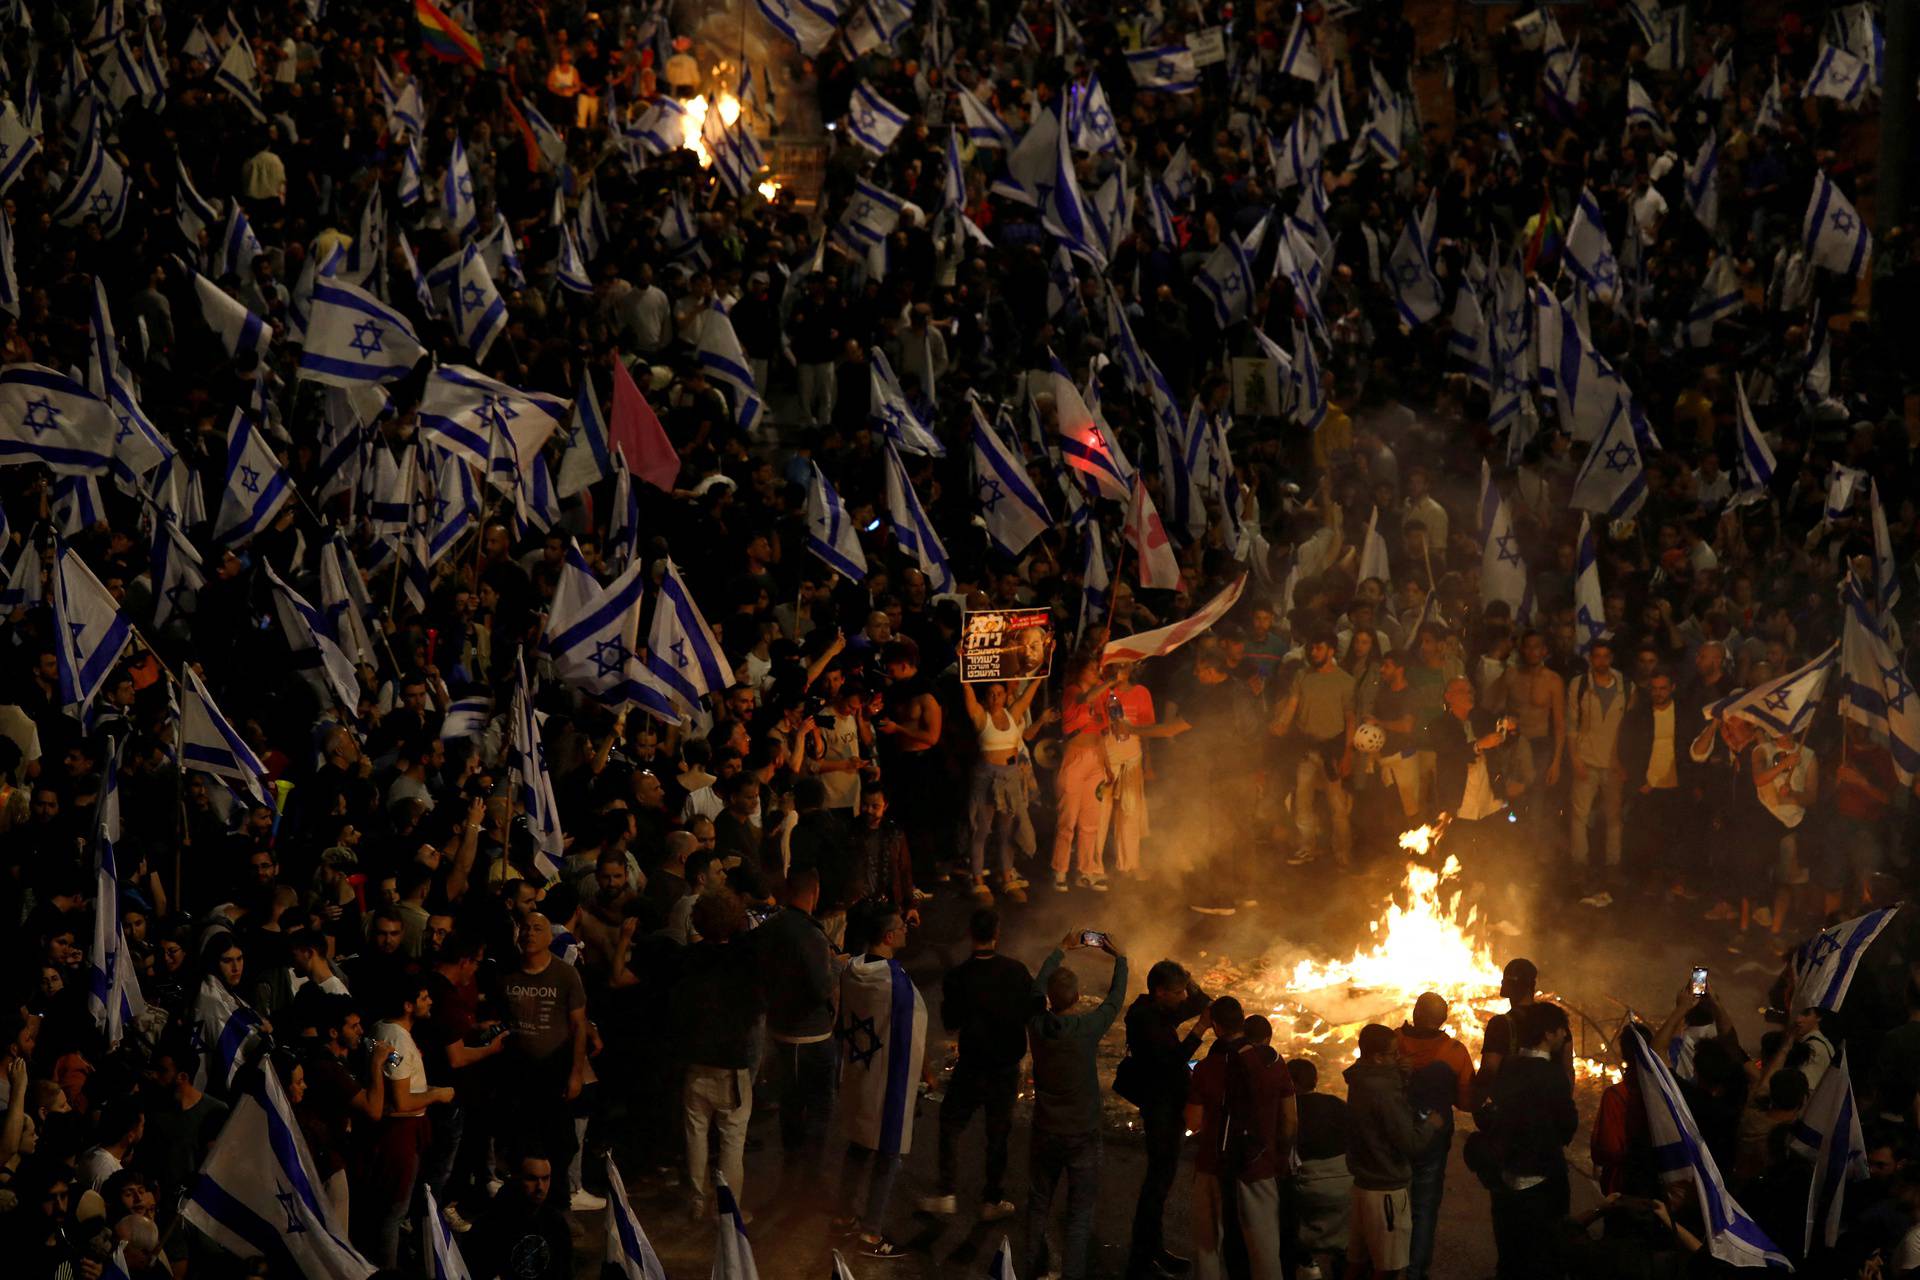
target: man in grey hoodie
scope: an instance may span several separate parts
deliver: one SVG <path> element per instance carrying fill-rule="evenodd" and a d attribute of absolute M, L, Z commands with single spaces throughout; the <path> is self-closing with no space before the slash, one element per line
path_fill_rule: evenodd
<path fill-rule="evenodd" d="M 1348 1083 L 1349 1130 L 1348 1165 L 1353 1178 L 1349 1268 L 1367 1263 L 1378 1280 L 1393 1280 L 1409 1265 L 1412 1233 L 1412 1218 L 1409 1197 L 1413 1157 L 1446 1122 L 1439 1114 L 1416 1115 L 1408 1098 L 1405 1078 L 1397 1058 L 1395 1032 L 1382 1024 L 1369 1024 L 1359 1035 L 1360 1059 L 1343 1073 Z"/>

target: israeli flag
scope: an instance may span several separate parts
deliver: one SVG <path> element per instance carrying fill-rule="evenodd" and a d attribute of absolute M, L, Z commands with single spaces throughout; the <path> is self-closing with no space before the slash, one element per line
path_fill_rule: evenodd
<path fill-rule="evenodd" d="M 869 82 L 862 81 L 853 92 L 848 111 L 848 132 L 855 141 L 877 156 L 884 156 L 890 149 L 907 121 L 905 113 L 881 96 Z"/>
<path fill-rule="evenodd" d="M 669 689 L 640 661 L 637 640 L 647 563 L 637 557 L 618 578 L 603 588 L 594 580 L 576 544 L 570 547 L 560 589 L 556 593 L 542 645 L 552 658 L 559 678 L 609 709 L 618 710 L 636 703 L 658 718 L 677 723 Z"/>
<path fill-rule="evenodd" d="M 374 423 L 386 408 L 387 395 L 375 385 L 356 389 L 328 387 L 324 398 L 318 458 L 311 479 L 316 486 L 316 499 L 322 503 L 337 493 L 357 491 L 361 474 L 364 469 L 366 447 Z"/>
<path fill-rule="evenodd" d="M 1567 232 L 1562 260 L 1573 275 L 1600 301 L 1611 303 L 1619 296 L 1620 270 L 1606 231 L 1603 217 L 1590 189 L 1583 189 L 1576 204 Z"/>
<path fill-rule="evenodd" d="M 836 490 L 817 464 L 813 464 L 807 504 L 807 549 L 831 568 L 854 583 L 863 581 L 869 570 L 857 530 Z"/>
<path fill-rule="evenodd" d="M 901 548 L 926 574 L 936 593 L 950 591 L 954 580 L 943 544 L 922 506 L 898 453 L 890 441 L 885 444 L 885 492 L 887 508 L 895 537 Z"/>
<path fill-rule="evenodd" d="M 732 665 L 728 660 L 715 633 L 708 625 L 672 560 L 668 559 L 656 594 L 654 615 L 648 638 L 647 665 L 688 709 L 695 709 L 700 699 L 710 694 L 723 694 L 734 682 Z"/>
<path fill-rule="evenodd" d="M 355 666 L 378 666 L 379 660 L 372 638 L 372 602 L 364 580 L 343 532 L 335 529 L 329 539 L 320 546 L 318 557 L 320 604 L 317 622 Z M 372 553 L 381 563 L 392 553 L 391 543 L 376 540 Z"/>
<path fill-rule="evenodd" d="M 1849 107 L 1861 105 L 1870 86 L 1870 69 L 1866 63 L 1843 48 L 1823 41 L 1817 52 L 1815 63 L 1805 85 L 1804 96 L 1829 98 Z"/>
<path fill-rule="evenodd" d="M 626 1196 L 624 1183 L 610 1151 L 606 1156 L 609 1204 L 606 1225 L 605 1259 L 623 1280 L 666 1280 L 665 1272 Z M 780 3 L 782 0 L 760 0 L 764 13 L 767 3 Z"/>
<path fill-rule="evenodd" d="M 443 1218 L 430 1186 L 423 1183 L 424 1207 L 422 1233 L 429 1241 L 426 1259 L 429 1280 L 472 1280 L 451 1229 Z"/>
<path fill-rule="evenodd" d="M 1451 356 L 1462 364 L 1469 379 L 1483 387 L 1487 387 L 1490 378 L 1487 322 L 1478 297 L 1471 286 L 1463 283 L 1457 292 L 1455 306 L 1451 317 L 1448 343 Z"/>
<path fill-rule="evenodd" d="M 1404 228 L 1387 263 L 1397 312 L 1409 328 L 1416 328 L 1437 316 L 1442 308 L 1442 287 L 1430 261 L 1427 248 L 1416 223 L 1409 222 Z"/>
<path fill-rule="evenodd" d="M 1866 951 L 1890 922 L 1899 907 L 1895 905 L 1870 912 L 1842 923 L 1829 926 L 1798 946 L 1789 959 L 1794 978 L 1793 991 L 1795 1012 L 1807 1008 L 1840 1011 L 1854 975 Z"/>
<path fill-rule="evenodd" d="M 583 370 L 579 389 L 573 403 L 573 414 L 555 488 L 560 498 L 570 497 L 611 474 L 610 449 L 607 424 L 591 376 Z"/>
<path fill-rule="evenodd" d="M 729 390 L 736 424 L 742 432 L 751 434 L 758 426 L 764 411 L 764 403 L 758 390 L 751 365 L 744 352 L 731 322 L 725 313 L 716 308 L 707 311 L 703 318 L 695 355 L 702 368 Z"/>
<path fill-rule="evenodd" d="M 1851 508 L 1862 483 L 1868 479 L 1867 472 L 1834 461 L 1830 466 L 1824 517 L 1830 521 L 1844 518 Z"/>
<path fill-rule="evenodd" d="M 1012 151 L 1017 144 L 1011 128 L 970 90 L 956 85 L 953 90 L 959 101 L 967 133 L 974 146 Z"/>
<path fill-rule="evenodd" d="M 427 528 L 429 564 L 437 564 L 469 528 L 475 527 L 481 513 L 478 489 L 471 468 L 462 455 L 452 450 L 437 450 L 438 462 L 434 475 L 434 495 L 431 501 Z"/>
<path fill-rule="evenodd" d="M 722 114 L 715 110 L 709 113 L 703 126 L 703 139 L 713 160 L 712 171 L 724 191 L 738 199 L 744 199 L 753 194 L 758 184 L 760 170 L 765 162 L 760 145 L 742 116 L 731 126 L 727 125 Z"/>
<path fill-rule="evenodd" d="M 345 1224 L 339 1223 L 273 1065 L 264 1063 L 242 1090 L 212 1146 L 182 1212 L 184 1217 L 221 1248 L 239 1258 L 267 1258 L 270 1272 L 313 1280 L 365 1280 L 376 1269 L 346 1241 Z"/>
<path fill-rule="evenodd" d="M 1802 1252 L 1812 1253 L 1816 1236 L 1829 1250 L 1837 1245 L 1841 1231 L 1846 1184 L 1869 1178 L 1865 1145 L 1844 1046 L 1808 1099 L 1801 1117 L 1791 1125 L 1789 1146 L 1812 1162 L 1813 1175 L 1809 1191 Z"/>
<path fill-rule="evenodd" d="M 879 47 L 891 45 L 911 25 L 913 9 L 901 0 L 867 0 L 856 12 L 843 30 L 843 39 L 856 59 Z"/>
<path fill-rule="evenodd" d="M 497 214 L 495 225 L 488 235 L 475 242 L 490 274 L 497 278 L 504 279 L 509 287 L 519 289 L 526 287 L 526 279 L 512 232 L 502 214 Z"/>
<path fill-rule="evenodd" d="M 870 250 L 882 245 L 897 226 L 906 202 L 864 179 L 859 179 L 850 198 L 833 230 L 833 237 L 857 257 L 864 258 Z"/>
<path fill-rule="evenodd" d="M 272 521 L 292 496 L 288 477 L 258 431 L 250 415 L 235 408 L 229 423 L 222 497 L 212 534 L 216 546 L 241 546 Z"/>
<path fill-rule="evenodd" d="M 1574 590 L 1576 633 L 1576 651 L 1584 655 L 1594 642 L 1608 634 L 1603 595 L 1597 563 L 1597 545 L 1589 514 L 1583 513 L 1577 542 Z"/>
<path fill-rule="evenodd" d="M 181 720 L 181 767 L 232 780 L 258 803 L 267 804 L 264 780 L 268 770 L 215 704 L 197 673 L 189 666 L 183 670 L 184 685 L 180 702 Z"/>
<path fill-rule="evenodd" d="M 195 18 L 181 51 L 183 57 L 204 67 L 216 65 L 220 50 L 200 18 Z"/>
<path fill-rule="evenodd" d="M 331 634 L 331 628 L 322 614 L 277 576 L 270 562 L 264 559 L 259 562 L 268 579 L 276 612 L 296 670 L 312 686 L 324 709 L 336 705 L 351 717 L 357 712 L 360 693 L 355 665 Z"/>
<path fill-rule="evenodd" d="M 626 128 L 624 135 L 632 156 L 657 156 L 684 148 L 686 110 L 677 100 L 662 94 Z M 797 6 L 803 0 L 793 0 Z"/>
<path fill-rule="evenodd" d="M 1630 15 L 1639 27 L 1646 47 L 1645 62 L 1649 70 L 1670 71 L 1677 70 L 1684 55 L 1683 26 L 1686 14 L 1684 5 L 1668 9 L 1653 8 L 1636 0 L 1629 7 Z"/>
<path fill-rule="evenodd" d="M 1121 151 L 1113 110 L 1097 75 L 1090 75 L 1086 85 L 1074 84 L 1070 86 L 1067 109 L 1068 131 L 1073 149 L 1096 153 Z"/>
<path fill-rule="evenodd" d="M 58 544 L 52 579 L 57 685 L 63 710 L 84 722 L 89 721 L 92 702 L 110 671 L 124 653 L 131 638 L 131 626 L 111 596 L 80 557 L 65 544 Z"/>
<path fill-rule="evenodd" d="M 131 377 L 121 362 L 103 282 L 97 278 L 93 280 L 88 389 L 107 403 L 120 428 L 115 434 L 111 467 L 116 484 L 130 496 L 142 493 L 146 475 L 173 457 L 175 452 L 144 412 L 133 393 Z"/>
<path fill-rule="evenodd" d="M 154 519 L 150 556 L 154 597 L 154 627 L 162 628 L 175 616 L 191 613 L 190 603 L 205 583 L 199 554 L 170 513 L 159 512 Z"/>
<path fill-rule="evenodd" d="M 215 85 L 230 93 L 244 107 L 257 123 L 265 123 L 268 117 L 263 107 L 259 89 L 260 77 L 250 42 L 243 38 L 229 44 L 213 77 Z"/>
<path fill-rule="evenodd" d="M 230 202 L 219 245 L 213 255 L 214 275 L 219 278 L 233 276 L 245 279 L 251 272 L 253 262 L 264 250 L 244 210 L 237 200 Z"/>
<path fill-rule="evenodd" d="M 1042 226 L 1073 253 L 1103 272 L 1107 266 L 1106 229 L 1080 189 L 1069 147 L 1068 131 L 1063 128 L 1055 132 L 1055 166 L 1052 184 L 1039 198 Z"/>
<path fill-rule="evenodd" d="M 975 494 L 990 539 L 1009 556 L 1020 557 L 1034 539 L 1052 525 L 1052 519 L 1020 460 L 989 424 L 976 401 L 971 406 L 971 438 Z"/>
<path fill-rule="evenodd" d="M 1718 254 L 1706 272 L 1699 291 L 1683 327 L 1682 338 L 1686 345 L 1697 348 L 1711 345 L 1714 326 L 1718 321 L 1734 314 L 1745 305 L 1745 297 L 1731 255 Z"/>
<path fill-rule="evenodd" d="M 557 876 L 565 846 L 553 784 L 547 765 L 547 754 L 539 733 L 546 716 L 536 710 L 523 653 L 516 653 L 516 677 L 509 727 L 507 758 L 508 772 L 534 842 L 535 868 L 544 880 Z"/>
<path fill-rule="evenodd" d="M 338 387 L 349 387 L 393 381 L 407 376 L 426 352 L 402 315 L 363 290 L 342 282 L 323 280 L 315 284 L 307 336 L 301 358 L 298 377 Z"/>
<path fill-rule="evenodd" d="M 44 597 L 42 581 L 45 562 L 39 549 L 31 539 L 24 541 L 0 589 L 0 608 L 12 609 L 41 603 Z"/>
<path fill-rule="evenodd" d="M 1531 612 L 1531 585 L 1509 505 L 1492 481 L 1489 464 L 1483 460 L 1481 491 L 1481 537 L 1483 545 L 1480 586 L 1483 599 L 1504 601 L 1512 608 L 1515 619 L 1524 621 Z"/>
<path fill-rule="evenodd" d="M 710 1280 L 758 1280 L 758 1275 L 746 1229 L 733 1192 L 717 1169 L 714 1174 L 716 1218 L 716 1242 Z"/>
<path fill-rule="evenodd" d="M 443 718 L 439 736 L 442 741 L 476 737 L 485 731 L 494 716 L 493 701 L 490 695 L 482 693 L 455 698 L 449 705 Z"/>
<path fill-rule="evenodd" d="M 1695 98 L 1708 103 L 1718 103 L 1724 100 L 1732 90 L 1733 80 L 1732 52 L 1730 48 L 1719 56 L 1711 70 L 1700 80 L 1695 91 Z"/>
<path fill-rule="evenodd" d="M 464 238 L 477 231 L 478 217 L 474 183 L 462 136 L 456 133 L 450 157 L 443 181 L 442 206 L 447 225 L 456 236 Z"/>
<path fill-rule="evenodd" d="M 236 299 L 199 273 L 195 273 L 194 282 L 206 323 L 220 339 L 229 356 L 237 357 L 243 352 L 250 352 L 263 360 L 271 342 L 271 329 Z"/>
<path fill-rule="evenodd" d="M 1083 549 L 1079 571 L 1082 594 L 1081 607 L 1076 625 L 1076 640 L 1083 635 L 1092 619 L 1103 616 L 1108 612 L 1111 590 L 1110 573 L 1106 562 L 1101 532 L 1097 524 L 1089 521 L 1084 530 Z"/>
<path fill-rule="evenodd" d="M 4 194 L 18 178 L 26 166 L 41 150 L 39 135 L 27 125 L 12 101 L 0 102 L 0 194 Z"/>
<path fill-rule="evenodd" d="M 1370 118 L 1362 139 L 1388 169 L 1397 166 L 1401 158 L 1401 140 L 1404 135 L 1404 97 L 1385 78 L 1376 63 L 1371 69 L 1371 83 L 1369 91 Z"/>
<path fill-rule="evenodd" d="M 1575 482 L 1570 504 L 1573 508 L 1595 513 L 1616 521 L 1633 516 L 1644 505 L 1647 494 L 1644 456 L 1649 442 L 1639 432 L 1624 391 L 1616 396 L 1607 426 L 1592 443 Z"/>
<path fill-rule="evenodd" d="M 810 58 L 818 55 L 835 33 L 840 21 L 840 14 L 836 6 L 816 0 L 756 0 L 759 10 L 768 23 Z"/>
<path fill-rule="evenodd" d="M 1325 148 L 1350 140 L 1352 136 L 1346 117 L 1344 105 L 1337 77 L 1329 75 L 1321 83 L 1310 113 L 1317 127 L 1321 146 Z"/>
<path fill-rule="evenodd" d="M 1198 89 L 1199 72 L 1191 49 L 1185 43 L 1140 49 L 1126 55 L 1128 66 L 1138 88 L 1144 91 L 1167 93 L 1187 93 Z"/>
<path fill-rule="evenodd" d="M 1736 390 L 1737 440 L 1735 473 L 1739 483 L 1729 501 L 1729 506 L 1739 506 L 1766 499 L 1769 495 L 1777 463 L 1767 441 L 1755 422 L 1742 379 L 1736 375 L 1734 379 Z"/>
<path fill-rule="evenodd" d="M 1821 171 L 1816 176 L 1810 201 L 1803 219 L 1802 242 L 1809 263 L 1858 279 L 1871 254 L 1872 238 L 1864 222 L 1851 203 L 1825 172 Z"/>
<path fill-rule="evenodd" d="M 1841 714 L 1886 737 L 1896 774 L 1904 786 L 1920 773 L 1920 701 L 1901 661 L 1888 640 L 1885 613 L 1871 614 L 1851 574 L 1842 587 L 1841 598 L 1845 616 L 1841 647 Z"/>
<path fill-rule="evenodd" d="M 1636 1068 L 1647 1110 L 1649 1134 L 1664 1181 L 1693 1180 L 1705 1226 L 1706 1244 L 1713 1257 L 1731 1265 L 1791 1269 L 1789 1261 L 1730 1195 L 1712 1156 L 1702 1139 L 1680 1088 L 1662 1055 L 1655 1053 L 1640 1030 L 1629 1025 L 1622 1033 L 1623 1046 Z"/>
<path fill-rule="evenodd" d="M 99 802 L 96 829 L 96 876 L 93 933 L 90 949 L 88 1004 L 96 1026 L 102 1030 L 109 1050 L 116 1048 L 124 1037 L 127 1026 L 146 1016 L 147 1010 L 123 931 L 120 906 L 120 886 L 114 845 L 121 839 L 119 779 L 121 749 L 116 748 L 107 760 Z"/>
<path fill-rule="evenodd" d="M 1756 133 L 1767 130 L 1779 133 L 1783 131 L 1785 118 L 1784 93 L 1777 73 L 1758 104 L 1751 132 Z"/>
<path fill-rule="evenodd" d="M 1293 420 L 1310 431 L 1317 429 L 1325 419 L 1327 408 L 1327 388 L 1321 375 L 1312 340 L 1305 326 L 1294 323 L 1293 391 L 1290 408 Z"/>
<path fill-rule="evenodd" d="M 1703 228 L 1711 235 L 1716 231 L 1718 222 L 1720 145 L 1717 133 L 1709 132 L 1688 169 L 1685 185 L 1689 207 Z"/>
<path fill-rule="evenodd" d="M 995 178 L 991 188 L 992 193 L 1022 204 L 1038 207 L 1050 192 L 1058 176 L 1058 135 L 1063 126 L 1060 116 L 1041 107 L 1035 111 L 1029 126 L 1008 156 L 1005 172 Z"/>
<path fill-rule="evenodd" d="M 1082 396 L 1065 369 L 1049 350 L 1051 387 L 1056 413 L 1056 431 L 1062 460 L 1070 467 L 1087 475 L 1097 487 L 1101 496 L 1120 501 L 1130 500 L 1134 469 L 1117 440 Z"/>
<path fill-rule="evenodd" d="M 555 264 L 555 279 L 557 284 L 572 293 L 583 296 L 590 295 L 594 287 L 581 251 L 571 227 L 562 226 L 560 252 Z"/>
<path fill-rule="evenodd" d="M 194 1029 L 197 1041 L 206 1054 L 204 1069 L 206 1079 L 223 1089 L 231 1085 L 242 1066 L 253 1056 L 249 1051 L 262 1035 L 262 1019 L 246 1002 L 227 988 L 217 974 L 209 974 L 204 979 L 195 998 Z"/>
<path fill-rule="evenodd" d="M 505 306 L 477 246 L 469 241 L 462 252 L 457 279 L 448 293 L 453 326 L 478 363 L 484 361 L 493 343 L 506 328 Z"/>
<path fill-rule="evenodd" d="M 1282 51 L 1279 70 L 1283 73 L 1316 84 L 1321 80 L 1322 67 L 1315 42 L 1313 29 L 1307 24 L 1303 10 L 1296 13 L 1293 25 Z"/>
<path fill-rule="evenodd" d="M 1702 708 L 1705 718 L 1737 718 L 1749 721 L 1774 734 L 1798 734 L 1811 719 L 1817 708 L 1829 676 L 1837 664 L 1842 645 L 1837 641 L 1821 654 L 1802 666 L 1746 691 L 1730 695 Z"/>
<path fill-rule="evenodd" d="M 639 553 L 639 508 L 632 477 L 622 452 L 616 448 L 612 453 L 614 483 L 603 553 L 604 563 L 615 569 L 623 568 L 637 558 Z"/>
<path fill-rule="evenodd" d="M 1224 330 L 1251 314 L 1255 284 L 1252 267 L 1261 247 L 1267 227 L 1267 218 L 1263 218 L 1244 242 L 1230 230 L 1203 263 L 1195 283 L 1211 302 L 1216 325 Z"/>
<path fill-rule="evenodd" d="M 89 131 L 71 169 L 72 183 L 53 209 L 52 217 L 64 226 L 79 226 L 93 220 L 107 237 L 117 236 L 123 224 L 131 185 L 123 169 L 106 151 L 97 131 Z"/>
<path fill-rule="evenodd" d="M 1900 575 L 1899 564 L 1894 555 L 1884 508 L 1878 490 L 1877 479 L 1869 485 L 1869 511 L 1874 547 L 1875 594 L 1882 614 L 1890 614 L 1901 598 Z"/>
<path fill-rule="evenodd" d="M 1629 80 L 1627 90 L 1628 105 L 1626 115 L 1627 134 L 1631 133 L 1632 126 L 1637 123 L 1645 123 L 1657 134 L 1665 134 L 1666 122 L 1656 108 L 1650 95 L 1644 86 L 1637 80 Z"/>
<path fill-rule="evenodd" d="M 437 317 L 441 310 L 436 304 L 433 293 L 419 268 L 416 257 L 404 231 L 396 231 L 395 243 L 402 265 L 411 281 L 414 298 L 423 315 L 430 318 Z"/>
<path fill-rule="evenodd" d="M 425 111 L 418 81 L 410 80 L 399 92 L 391 115 L 394 122 L 408 138 L 417 140 L 424 132 Z"/>

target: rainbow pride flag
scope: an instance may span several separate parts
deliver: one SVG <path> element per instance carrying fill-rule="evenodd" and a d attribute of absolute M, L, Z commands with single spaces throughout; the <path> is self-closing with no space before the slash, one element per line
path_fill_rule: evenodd
<path fill-rule="evenodd" d="M 450 16 L 430 0 L 414 0 L 414 11 L 420 30 L 422 48 L 425 53 L 442 60 L 458 63 L 465 62 L 484 69 L 487 65 L 485 54 L 469 34 Z"/>

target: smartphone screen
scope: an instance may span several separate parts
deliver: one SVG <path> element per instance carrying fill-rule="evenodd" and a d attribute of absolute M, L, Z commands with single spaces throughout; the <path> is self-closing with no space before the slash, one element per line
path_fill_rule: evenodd
<path fill-rule="evenodd" d="M 1708 969 L 1704 966 L 1695 966 L 1691 974 L 1690 989 L 1692 994 L 1697 997 L 1705 995 L 1707 989 Z"/>
<path fill-rule="evenodd" d="M 1081 944 L 1087 946 L 1102 947 L 1107 944 L 1107 937 L 1103 932 L 1091 930 L 1083 930 L 1080 935 Z"/>

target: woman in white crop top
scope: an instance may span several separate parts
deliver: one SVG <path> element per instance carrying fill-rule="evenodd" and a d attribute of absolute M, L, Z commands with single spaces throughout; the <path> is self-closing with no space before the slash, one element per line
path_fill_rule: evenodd
<path fill-rule="evenodd" d="M 1020 757 L 1030 725 L 1029 710 L 1042 681 L 1033 679 L 1014 697 L 1012 682 L 995 682 L 978 685 L 962 684 L 966 708 L 978 735 L 979 756 L 972 775 L 969 811 L 973 895 L 982 902 L 993 901 L 986 879 L 986 851 L 990 836 L 995 841 L 997 867 L 1003 891 L 1019 900 L 1024 886 L 1012 867 L 1012 834 L 1017 818 L 1030 801 L 1027 771 Z"/>

